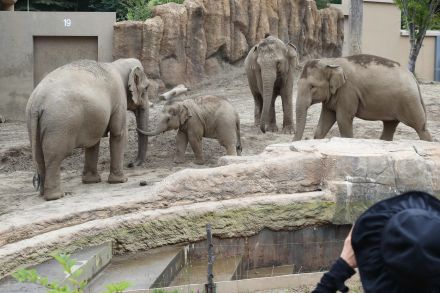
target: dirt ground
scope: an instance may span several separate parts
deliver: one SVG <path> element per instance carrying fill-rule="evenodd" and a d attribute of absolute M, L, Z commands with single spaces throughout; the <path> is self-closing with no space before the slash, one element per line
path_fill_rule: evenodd
<path fill-rule="evenodd" d="M 0 124 L 0 199 L 0 216 L 13 211 L 20 211 L 24 206 L 34 205 L 44 202 L 33 189 L 32 182 L 32 176 L 34 171 L 25 123 L 9 122 Z M 228 66 L 223 73 L 205 80 L 190 90 L 183 98 L 189 98 L 209 94 L 221 96 L 228 98 L 239 112 L 241 123 L 241 133 L 243 150 L 242 155 L 252 155 L 260 153 L 269 144 L 288 142 L 292 140 L 293 134 L 270 133 L 262 134 L 259 129 L 253 126 L 253 112 L 254 104 L 243 68 L 239 67 Z M 171 131 L 149 139 L 148 160 L 144 165 L 126 170 L 130 183 L 130 176 L 132 180 L 143 179 L 150 185 L 183 168 L 205 168 L 217 166 L 218 158 L 225 155 L 225 150 L 213 139 L 204 139 L 203 148 L 206 164 L 202 166 L 193 164 L 194 155 L 188 145 L 184 164 L 174 164 L 173 159 L 175 148 L 175 132 Z M 65 159 L 62 166 L 62 185 L 67 193 L 66 197 L 72 197 L 92 189 L 104 191 L 110 187 L 105 182 L 108 176 L 109 164 L 109 155 L 108 138 L 103 138 L 100 146 L 99 170 L 103 171 L 101 183 L 85 186 L 80 183 L 80 176 L 84 160 L 82 149 L 76 149 L 71 156 Z M 428 114 L 428 127 L 436 140 L 440 139 L 440 99 L 440 84 L 423 84 L 422 90 Z M 354 133 L 357 138 L 379 138 L 382 128 L 382 122 L 362 121 L 356 118 Z M 129 142 L 125 157 L 126 164 L 134 160 L 137 152 L 137 138 L 134 115 L 130 114 L 129 119 Z M 320 112 L 320 105 L 314 105 L 309 109 L 307 123 L 304 137 L 308 139 L 312 137 Z M 400 124 L 395 135 L 396 140 L 419 138 L 413 129 Z M 150 110 L 150 128 L 153 128 L 164 102 L 157 102 Z M 281 99 L 278 98 L 276 105 L 278 127 L 281 129 L 282 119 Z M 336 124 L 326 137 L 340 136 Z M 132 185 L 138 186 L 138 181 Z M 296 98 L 296 88 L 294 94 Z"/>

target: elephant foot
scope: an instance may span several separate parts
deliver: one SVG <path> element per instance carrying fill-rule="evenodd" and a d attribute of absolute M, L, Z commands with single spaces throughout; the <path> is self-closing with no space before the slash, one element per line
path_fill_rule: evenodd
<path fill-rule="evenodd" d="M 140 166 L 145 163 L 145 159 L 137 159 L 133 162 L 130 162 L 127 166 L 128 168 L 132 168 L 136 166 Z"/>
<path fill-rule="evenodd" d="M 294 133 L 294 126 L 292 125 L 286 125 L 288 126 L 284 126 L 282 130 L 282 133 L 285 134 L 290 134 Z"/>
<path fill-rule="evenodd" d="M 108 183 L 112 184 L 123 183 L 127 182 L 128 178 L 124 175 L 123 174 L 117 175 L 113 173 L 110 173 L 108 179 Z"/>
<path fill-rule="evenodd" d="M 57 190 L 59 191 L 45 192 L 43 196 L 46 201 L 55 200 L 62 198 L 65 195 L 64 192 Z"/>
<path fill-rule="evenodd" d="M 276 124 L 271 124 L 273 125 L 268 125 L 267 130 L 267 131 L 272 132 L 277 132 L 278 130 L 278 128 Z"/>
<path fill-rule="evenodd" d="M 179 157 L 175 157 L 174 159 L 174 163 L 181 164 L 179 163 L 184 163 L 185 159 L 184 161 L 184 158 Z"/>
<path fill-rule="evenodd" d="M 82 182 L 85 184 L 89 184 L 101 182 L 101 178 L 99 174 L 92 174 L 88 173 L 88 174 L 82 176 Z"/>
<path fill-rule="evenodd" d="M 200 165 L 204 165 L 204 163 L 205 163 L 203 159 L 196 159 L 194 162 L 195 164 Z"/>

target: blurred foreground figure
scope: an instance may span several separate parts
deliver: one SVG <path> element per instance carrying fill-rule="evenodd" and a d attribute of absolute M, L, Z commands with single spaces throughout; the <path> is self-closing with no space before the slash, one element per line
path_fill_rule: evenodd
<path fill-rule="evenodd" d="M 340 257 L 322 278 L 313 293 L 342 292 L 349 292 L 344 282 L 355 273 L 354 268 L 358 267 L 363 288 L 365 293 L 435 293 L 440 292 L 440 201 L 434 197 L 424 192 L 408 192 L 401 195 L 376 203 L 361 215 L 354 225 L 346 240 Z"/>

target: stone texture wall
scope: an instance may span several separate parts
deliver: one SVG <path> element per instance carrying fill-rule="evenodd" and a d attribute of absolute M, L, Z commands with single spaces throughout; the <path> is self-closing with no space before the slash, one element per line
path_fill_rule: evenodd
<path fill-rule="evenodd" d="M 114 58 L 135 57 L 141 60 L 148 76 L 155 81 L 150 94 L 157 95 L 158 88 L 169 87 L 182 83 L 191 84 L 199 80 L 206 75 L 215 74 L 221 67 L 222 62 L 234 63 L 244 58 L 251 47 L 257 43 L 268 33 L 278 37 L 286 42 L 291 40 L 296 45 L 302 58 L 308 58 L 321 56 L 336 57 L 342 55 L 343 35 L 343 13 L 335 8 L 318 10 L 314 1 L 306 0 L 187 0 L 182 4 L 171 3 L 154 7 L 154 17 L 143 22 L 117 22 L 114 27 Z"/>

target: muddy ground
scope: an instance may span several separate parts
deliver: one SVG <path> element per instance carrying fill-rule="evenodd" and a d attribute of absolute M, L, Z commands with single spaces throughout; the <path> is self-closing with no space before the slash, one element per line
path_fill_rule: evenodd
<path fill-rule="evenodd" d="M 34 205 L 44 202 L 33 189 L 32 182 L 32 176 L 34 171 L 25 123 L 9 122 L 0 125 L 0 215 L 19 211 L 27 206 Z M 193 87 L 183 98 L 189 98 L 209 94 L 221 96 L 228 98 L 240 113 L 243 155 L 252 155 L 260 153 L 267 145 L 291 141 L 293 136 L 279 133 L 270 133 L 262 134 L 259 129 L 254 126 L 253 115 L 254 104 L 243 68 L 228 66 L 223 73 L 205 80 L 198 85 Z M 184 168 L 205 168 L 217 166 L 218 158 L 225 155 L 225 151 L 214 139 L 204 139 L 203 148 L 206 164 L 202 166 L 193 164 L 194 155 L 188 145 L 184 164 L 174 164 L 173 159 L 175 148 L 174 138 L 176 132 L 172 131 L 149 139 L 148 160 L 144 165 L 126 170 L 130 182 L 118 188 L 129 192 L 130 188 L 139 186 L 139 180 L 146 180 L 149 186 L 161 180 L 168 175 Z M 103 182 L 91 185 L 82 185 L 80 177 L 84 159 L 82 149 L 75 150 L 71 156 L 64 160 L 62 167 L 62 184 L 67 197 L 79 197 L 90 190 L 104 192 L 110 188 L 106 181 L 109 168 L 109 155 L 108 138 L 102 138 L 99 161 L 99 170 L 103 172 L 102 176 Z M 440 139 L 440 84 L 425 84 L 421 86 L 428 114 L 428 127 L 436 140 Z M 382 122 L 372 122 L 356 119 L 354 133 L 357 138 L 377 138 L 381 135 Z M 130 113 L 129 142 L 125 157 L 126 165 L 135 159 L 137 148 L 137 139 L 134 116 Z M 312 138 L 320 112 L 320 105 L 313 105 L 309 111 L 305 135 L 306 139 Z M 400 124 L 395 135 L 396 140 L 419 138 L 413 129 Z M 150 125 L 152 129 L 164 102 L 154 103 L 150 111 Z M 282 119 L 281 98 L 276 103 L 278 126 L 281 130 Z M 336 124 L 326 137 L 339 136 Z"/>

